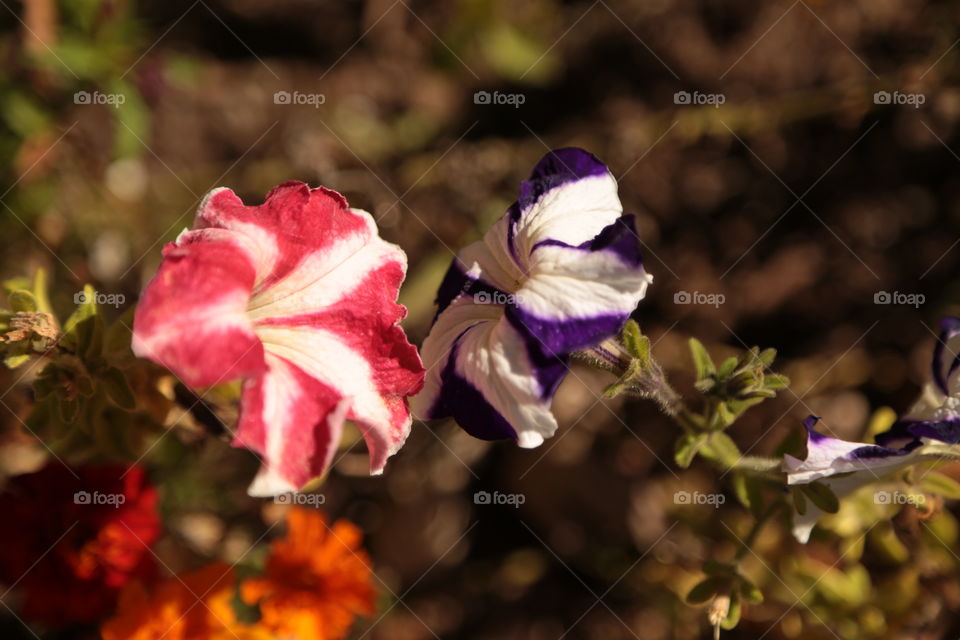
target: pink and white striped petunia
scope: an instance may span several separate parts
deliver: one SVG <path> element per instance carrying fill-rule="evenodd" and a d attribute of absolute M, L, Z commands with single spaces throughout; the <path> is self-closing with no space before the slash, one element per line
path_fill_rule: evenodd
<path fill-rule="evenodd" d="M 438 314 L 421 350 L 428 369 L 424 390 L 411 401 L 418 418 L 454 417 L 463 429 L 481 439 L 514 439 L 523 448 L 534 448 L 553 435 L 558 425 L 550 409 L 552 399 L 567 370 L 571 353 L 595 347 L 618 333 L 645 294 L 652 277 L 644 270 L 633 215 L 623 215 L 615 178 L 600 160 L 582 149 L 568 148 L 549 152 L 536 165 L 529 179 L 521 184 L 519 198 L 481 239 L 464 248 L 455 258 L 438 292 Z"/>
<path fill-rule="evenodd" d="M 239 422 L 233 444 L 261 454 L 262 466 L 248 491 L 252 496 L 267 496 L 295 490 L 326 471 L 339 444 L 345 420 L 354 420 L 367 442 L 372 474 L 381 473 L 388 458 L 403 445 L 412 422 L 406 398 L 422 388 L 424 371 L 418 354 L 398 324 L 407 311 L 395 301 L 406 270 L 406 256 L 400 248 L 381 239 L 369 213 L 349 208 L 345 199 L 334 190 L 289 181 L 271 190 L 262 206 L 246 206 L 229 188 L 215 189 L 203 198 L 193 227 L 164 248 L 161 267 L 144 292 L 135 314 L 133 352 L 171 369 L 187 386 L 204 387 L 240 378 L 244 379 Z"/>

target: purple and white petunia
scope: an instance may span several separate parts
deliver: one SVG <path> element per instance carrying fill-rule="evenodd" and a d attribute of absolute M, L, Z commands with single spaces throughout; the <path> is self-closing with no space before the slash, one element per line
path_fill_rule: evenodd
<path fill-rule="evenodd" d="M 807 434 L 807 456 L 802 460 L 790 455 L 785 455 L 783 470 L 787 475 L 787 485 L 799 485 L 819 481 L 826 485 L 840 498 L 850 494 L 858 489 L 916 461 L 922 456 L 917 450 L 921 443 L 913 441 L 900 448 L 895 448 L 847 441 L 827 436 L 816 431 L 814 427 L 821 418 L 810 415 L 803 421 Z M 805 514 L 794 514 L 793 534 L 801 542 L 806 543 L 814 526 L 824 512 L 812 504 L 808 504 Z"/>
<path fill-rule="evenodd" d="M 933 355 L 930 381 L 925 385 L 920 397 L 906 414 L 892 425 L 890 429 L 876 436 L 876 444 L 850 442 L 824 436 L 813 429 L 819 418 L 811 416 L 804 421 L 807 431 L 807 457 L 802 461 L 789 455 L 785 456 L 783 467 L 790 485 L 821 481 L 841 498 L 882 477 L 913 463 L 931 458 L 960 459 L 960 427 L 960 318 L 946 316 L 941 322 L 941 329 Z M 824 513 L 811 504 L 804 515 L 794 515 L 794 536 L 805 543 L 813 527 Z"/>
<path fill-rule="evenodd" d="M 901 449 L 847 441 L 827 436 L 816 431 L 814 427 L 821 418 L 811 415 L 802 421 L 807 431 L 807 457 L 802 461 L 790 455 L 785 455 L 784 468 L 788 476 L 788 484 L 805 484 L 838 474 L 853 472 L 866 472 L 874 478 L 888 468 L 896 468 L 902 465 L 904 456 L 917 447 L 920 443 L 911 443 Z"/>
<path fill-rule="evenodd" d="M 570 354 L 593 347 L 617 334 L 645 294 L 652 277 L 643 268 L 634 216 L 623 214 L 615 179 L 603 162 L 582 149 L 568 148 L 549 152 L 536 165 L 529 179 L 521 184 L 519 198 L 481 239 L 461 250 L 445 276 L 437 295 L 438 313 L 420 352 L 428 371 L 423 391 L 411 401 L 413 413 L 423 419 L 453 416 L 463 429 L 481 439 L 514 438 L 522 448 L 534 448 L 553 435 L 558 425 L 550 410 L 553 395 L 567 371 Z"/>
<path fill-rule="evenodd" d="M 920 440 L 937 441 L 949 444 L 960 444 L 960 354 L 960 318 L 948 316 L 941 320 L 940 331 L 933 355 L 930 381 L 925 385 L 920 397 L 906 414 L 892 426 L 890 430 L 877 436 L 876 440 L 880 444 L 888 446 L 894 443 L 902 443 Z"/>

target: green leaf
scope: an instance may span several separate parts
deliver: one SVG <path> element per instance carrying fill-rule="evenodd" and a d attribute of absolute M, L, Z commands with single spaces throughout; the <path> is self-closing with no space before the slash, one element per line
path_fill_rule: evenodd
<path fill-rule="evenodd" d="M 696 369 L 697 381 L 703 380 L 709 376 L 716 373 L 716 369 L 709 354 L 700 341 L 695 338 L 690 338 L 688 342 Z"/>
<path fill-rule="evenodd" d="M 741 457 L 739 449 L 733 440 L 725 433 L 721 431 L 711 432 L 708 440 L 701 449 L 701 454 L 709 459 L 719 463 L 723 466 L 728 468 L 736 466 Z"/>
<path fill-rule="evenodd" d="M 772 374 L 764 376 L 764 388 L 772 390 L 782 389 L 788 387 L 790 382 L 788 377 L 780 374 Z"/>
<path fill-rule="evenodd" d="M 716 387 L 716 381 L 712 376 L 703 379 L 697 380 L 694 384 L 695 389 L 701 393 L 706 394 Z"/>
<path fill-rule="evenodd" d="M 604 398 L 610 399 L 616 397 L 626 389 L 628 385 L 628 376 L 624 376 L 606 387 L 603 393 Z"/>
<path fill-rule="evenodd" d="M 721 379 L 730 376 L 736 369 L 739 363 L 738 359 L 734 357 L 729 357 L 723 361 L 723 363 L 717 368 L 716 376 Z"/>
<path fill-rule="evenodd" d="M 719 430 L 727 428 L 736 420 L 736 416 L 730 410 L 726 402 L 721 401 L 716 403 L 714 408 L 713 421 L 711 428 Z"/>
<path fill-rule="evenodd" d="M 64 333 L 68 334 L 72 333 L 78 324 L 84 320 L 97 314 L 95 289 L 91 285 L 87 284 L 83 289 L 78 306 L 66 321 L 64 325 Z"/>
<path fill-rule="evenodd" d="M 45 132 L 51 128 L 51 118 L 50 111 L 43 102 L 24 92 L 10 90 L 8 85 L 4 99 L 0 104 L 0 115 L 9 127 L 21 138 L 29 138 L 39 133 Z"/>
<path fill-rule="evenodd" d="M 734 477 L 733 485 L 736 494 L 741 503 L 750 510 L 754 517 L 758 518 L 762 515 L 764 510 L 763 489 L 763 481 L 756 476 L 747 474 L 739 471 Z"/>
<path fill-rule="evenodd" d="M 30 291 L 23 289 L 11 291 L 8 295 L 9 303 L 13 312 L 37 312 L 37 301 L 34 295 Z"/>
<path fill-rule="evenodd" d="M 32 285 L 32 292 L 36 301 L 37 311 L 44 313 L 53 314 L 52 306 L 49 300 L 47 278 L 46 271 L 41 268 L 36 271 Z"/>
<path fill-rule="evenodd" d="M 648 338 L 642 334 L 639 326 L 637 322 L 631 319 L 624 326 L 621 337 L 625 349 L 631 356 L 641 361 L 642 366 L 647 367 L 650 361 L 650 342 Z"/>
<path fill-rule="evenodd" d="M 32 283 L 29 279 L 22 276 L 18 276 L 5 280 L 0 283 L 4 292 L 8 297 L 14 291 L 23 289 L 28 290 L 32 288 Z"/>
<path fill-rule="evenodd" d="M 17 355 L 11 355 L 4 358 L 4 364 L 7 368 L 14 369 L 28 362 L 31 358 L 31 354 L 19 354 Z"/>
<path fill-rule="evenodd" d="M 133 411 L 136 407 L 136 398 L 133 391 L 130 386 L 123 371 L 114 367 L 109 367 L 102 375 L 102 382 L 108 396 L 121 408 Z"/>
<path fill-rule="evenodd" d="M 709 434 L 703 433 L 694 434 L 691 433 L 683 435 L 677 439 L 674 458 L 677 465 L 681 468 L 688 468 L 697 453 L 707 440 Z"/>
<path fill-rule="evenodd" d="M 62 342 L 66 348 L 73 350 L 79 358 L 89 363 L 95 368 L 100 364 L 103 342 L 103 324 L 99 315 L 89 316 L 78 322 L 73 331 L 65 336 Z"/>
<path fill-rule="evenodd" d="M 768 367 L 772 365 L 776 357 L 777 351 L 773 348 L 767 348 L 762 351 L 758 354 L 758 358 L 762 365 Z"/>
<path fill-rule="evenodd" d="M 789 430 L 775 451 L 774 456 L 782 458 L 785 455 L 790 455 L 800 459 L 804 458 L 804 451 L 806 444 L 807 433 L 803 427 L 798 426 Z"/>
<path fill-rule="evenodd" d="M 728 590 L 731 582 L 730 578 L 725 576 L 710 576 L 705 579 L 693 587 L 687 595 L 685 600 L 689 604 L 701 604 Z"/>
<path fill-rule="evenodd" d="M 803 493 L 804 492 L 794 486 L 791 490 L 794 507 L 799 515 L 805 515 L 807 510 L 807 503 Z"/>
<path fill-rule="evenodd" d="M 845 571 L 835 567 L 826 567 L 825 571 L 820 563 L 812 561 L 807 570 L 811 572 L 815 571 L 819 573 L 813 575 L 817 580 L 814 584 L 821 596 L 831 604 L 851 608 L 858 607 L 867 600 L 870 594 L 870 587 L 869 576 L 861 565 L 854 564 Z"/>
<path fill-rule="evenodd" d="M 131 307 L 107 328 L 104 335 L 104 346 L 103 351 L 105 359 L 112 364 L 124 366 L 133 362 L 136 358 L 131 349 L 132 333 L 131 327 L 135 310 L 135 307 Z"/>
<path fill-rule="evenodd" d="M 839 502 L 833 491 L 826 485 L 820 482 L 812 482 L 812 483 L 800 485 L 801 489 L 807 498 L 815 505 L 823 511 L 827 513 L 836 513 L 839 509 Z"/>
<path fill-rule="evenodd" d="M 923 477 L 919 485 L 924 492 L 940 495 L 950 499 L 960 499 L 960 483 L 948 476 L 940 472 L 932 471 L 928 471 Z"/>
<path fill-rule="evenodd" d="M 50 396 L 59 388 L 59 368 L 54 364 L 50 364 L 42 369 L 33 382 L 33 388 L 34 394 L 39 402 Z"/>
<path fill-rule="evenodd" d="M 870 545 L 873 550 L 884 555 L 885 559 L 900 564 L 907 562 L 911 555 L 910 551 L 899 538 L 893 525 L 889 520 L 884 522 L 880 522 L 869 531 Z"/>

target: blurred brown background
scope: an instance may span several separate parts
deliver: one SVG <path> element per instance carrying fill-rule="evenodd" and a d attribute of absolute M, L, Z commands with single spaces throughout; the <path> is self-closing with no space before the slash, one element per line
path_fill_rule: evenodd
<path fill-rule="evenodd" d="M 695 334 L 718 356 L 754 344 L 778 349 L 792 389 L 747 414 L 731 433 L 744 450 L 767 455 L 808 412 L 822 415 L 834 434 L 858 439 L 875 407 L 907 408 L 923 380 L 939 316 L 957 310 L 960 255 L 958 34 L 957 3 L 902 0 L 747 2 L 644 0 L 383 0 L 332 2 L 297 0 L 4 2 L 0 14 L 0 248 L 0 276 L 13 277 L 44 267 L 52 274 L 56 306 L 66 312 L 84 281 L 125 296 L 127 309 L 160 261 L 160 246 L 190 224 L 198 199 L 213 186 L 231 186 L 249 203 L 258 203 L 274 184 L 292 178 L 333 187 L 379 219 L 382 235 L 406 249 L 411 265 L 401 300 L 411 309 L 406 328 L 418 344 L 428 328 L 436 285 L 454 252 L 500 215 L 537 159 L 550 148 L 575 145 L 593 151 L 619 176 L 624 209 L 638 213 L 647 266 L 656 279 L 636 316 L 680 390 L 692 391 L 686 339 Z M 750 520 L 731 494 L 723 507 L 674 505 L 674 490 L 713 487 L 718 474 L 698 463 L 681 474 L 671 462 L 676 429 L 648 404 L 599 401 L 605 376 L 576 367 L 554 402 L 562 430 L 536 451 L 475 441 L 450 424 L 420 425 L 382 478 L 367 478 L 362 450 L 344 457 L 325 486 L 326 509 L 362 525 L 384 592 L 383 617 L 359 625 L 356 637 L 403 639 L 710 638 L 704 611 L 681 601 L 707 558 L 729 557 Z M 874 554 L 857 537 L 817 536 L 807 548 L 794 543 L 781 523 L 766 528 L 749 563 L 768 600 L 750 608 L 730 638 L 945 638 L 960 635 L 957 544 L 949 539 L 932 561 L 915 549 L 900 561 Z M 165 493 L 168 538 L 160 545 L 176 565 L 197 557 L 234 557 L 262 532 L 261 505 L 243 494 L 256 461 L 216 440 L 172 435 L 179 447 L 147 459 Z M 29 411 L 29 388 L 16 372 L 2 372 L 4 438 L 29 444 L 13 416 Z M 521 493 L 526 501 L 519 508 L 473 504 L 475 491 Z M 852 563 L 870 570 L 869 586 L 843 593 Z M 685 293 L 722 294 L 724 304 L 681 304 Z M 96 104 L 96 93 L 123 97 L 123 104 Z M 923 304 L 908 305 L 893 293 L 923 295 Z M 4 637 L 25 633 L 12 621 Z"/>

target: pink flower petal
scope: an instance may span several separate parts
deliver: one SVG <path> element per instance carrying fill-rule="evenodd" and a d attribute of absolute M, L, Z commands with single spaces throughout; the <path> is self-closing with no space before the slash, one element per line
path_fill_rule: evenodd
<path fill-rule="evenodd" d="M 407 311 L 395 301 L 406 270 L 406 256 L 399 248 L 382 240 L 370 214 L 348 208 L 343 196 L 323 187 L 312 189 L 300 182 L 288 182 L 271 190 L 262 206 L 246 206 L 228 189 L 213 190 L 200 205 L 195 226 L 165 250 L 166 261 L 144 295 L 146 309 L 137 315 L 138 353 L 162 363 L 178 374 L 189 371 L 188 385 L 211 379 L 214 369 L 223 380 L 246 376 L 239 427 L 234 443 L 262 454 L 263 468 L 249 491 L 255 496 L 295 490 L 325 471 L 336 451 L 345 418 L 355 421 L 363 433 L 371 456 L 371 473 L 378 473 L 408 437 L 411 420 L 406 398 L 421 389 L 424 371 L 418 354 L 398 324 Z M 252 368 L 213 366 L 195 356 L 237 352 L 242 347 L 257 353 Z M 186 329 L 202 320 L 222 339 L 205 346 L 196 343 L 206 340 Z M 193 261 L 178 267 L 169 263 L 195 244 Z M 197 293 L 178 301 L 176 292 L 185 286 L 197 286 Z"/>
<path fill-rule="evenodd" d="M 247 381 L 244 386 L 240 419 L 233 445 L 254 450 L 263 457 L 261 469 L 247 492 L 253 496 L 268 496 L 295 491 L 315 477 L 322 475 L 332 461 L 341 437 L 347 404 L 334 390 L 306 374 L 284 358 L 268 354 L 269 371 L 264 375 Z"/>
<path fill-rule="evenodd" d="M 230 231 L 206 229 L 182 234 L 178 241 L 164 247 L 164 263 L 144 292 L 135 314 L 132 346 L 135 354 L 155 361 L 172 371 L 190 386 L 208 386 L 238 378 L 256 375 L 265 370 L 263 347 L 246 312 L 247 303 L 254 284 L 255 270 L 251 257 Z"/>

